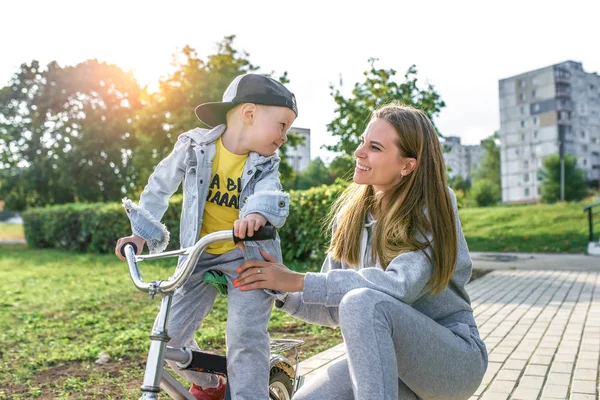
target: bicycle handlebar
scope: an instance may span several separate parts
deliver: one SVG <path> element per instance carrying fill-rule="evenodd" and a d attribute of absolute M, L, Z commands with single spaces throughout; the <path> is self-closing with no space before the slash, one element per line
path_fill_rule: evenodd
<path fill-rule="evenodd" d="M 149 292 L 158 292 L 165 293 L 173 291 L 186 281 L 189 275 L 190 275 L 200 256 L 208 246 L 220 241 L 229 241 L 233 240 L 235 244 L 239 241 L 251 241 L 275 239 L 276 235 L 276 229 L 271 225 L 267 225 L 254 232 L 253 237 L 246 237 L 242 239 L 235 237 L 232 230 L 226 230 L 214 232 L 203 237 L 192 246 L 187 248 L 155 254 L 145 255 L 136 255 L 137 251 L 137 247 L 134 243 L 126 242 L 121 246 L 120 251 L 126 258 L 128 263 L 130 275 L 134 284 L 140 291 Z M 166 280 L 155 282 L 147 282 L 143 281 L 138 265 L 140 261 L 171 257 L 174 256 L 188 256 L 176 270 L 175 275 Z"/>

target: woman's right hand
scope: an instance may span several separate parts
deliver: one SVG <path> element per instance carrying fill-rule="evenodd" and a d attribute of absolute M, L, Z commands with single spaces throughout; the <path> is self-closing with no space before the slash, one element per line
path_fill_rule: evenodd
<path fill-rule="evenodd" d="M 131 235 L 131 236 L 120 238 L 117 242 L 115 248 L 115 254 L 121 261 L 126 261 L 126 258 L 122 256 L 120 249 L 124 244 L 128 243 L 132 243 L 136 245 L 137 249 L 137 255 L 141 254 L 145 243 L 145 240 L 140 237 L 136 235 Z"/>

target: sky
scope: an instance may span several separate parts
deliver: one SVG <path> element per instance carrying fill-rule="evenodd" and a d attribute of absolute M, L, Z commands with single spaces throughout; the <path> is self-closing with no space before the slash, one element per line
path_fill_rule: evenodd
<path fill-rule="evenodd" d="M 320 147 L 335 142 L 325 127 L 335 118 L 335 105 L 330 94 L 329 85 L 341 86 L 342 92 L 349 95 L 355 83 L 363 80 L 363 72 L 369 68 L 368 58 L 377 58 L 376 67 L 397 70 L 397 81 L 402 81 L 404 73 L 412 64 L 416 65 L 420 82 L 433 84 L 446 105 L 434 122 L 443 135 L 460 136 L 463 144 L 475 144 L 499 129 L 498 80 L 567 60 L 581 61 L 586 72 L 600 72 L 600 32 L 598 28 L 600 1 L 509 0 L 467 1 L 400 0 L 390 1 L 315 0 L 287 1 L 252 0 L 194 1 L 171 0 L 167 2 L 129 0 L 93 2 L 81 1 L 3 1 L 0 10 L 3 16 L 0 26 L 0 87 L 5 86 L 21 64 L 35 59 L 45 64 L 54 60 L 63 66 L 76 64 L 90 58 L 115 64 L 134 73 L 140 84 L 155 88 L 159 79 L 171 71 L 172 56 L 187 44 L 195 49 L 201 59 L 216 52 L 216 44 L 229 35 L 236 35 L 236 48 L 247 52 L 252 63 L 261 67 L 261 72 L 274 72 L 276 77 L 286 70 L 291 81 L 288 86 L 298 99 L 299 115 L 293 126 L 311 129 L 311 157 L 320 156 L 327 161 L 332 157 Z"/>

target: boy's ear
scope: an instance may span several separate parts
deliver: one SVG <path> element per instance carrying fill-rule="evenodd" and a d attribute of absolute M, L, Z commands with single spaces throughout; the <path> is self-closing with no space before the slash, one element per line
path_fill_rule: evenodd
<path fill-rule="evenodd" d="M 255 116 L 256 118 L 257 105 L 252 103 L 247 103 L 243 104 L 240 111 L 241 111 L 241 115 L 244 123 L 250 125 L 254 122 Z"/>

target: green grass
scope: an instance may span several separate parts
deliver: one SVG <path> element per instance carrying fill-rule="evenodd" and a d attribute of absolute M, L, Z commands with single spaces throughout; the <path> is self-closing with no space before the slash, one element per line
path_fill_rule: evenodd
<path fill-rule="evenodd" d="M 24 239 L 23 225 L 19 224 L 14 224 L 0 223 L 0 240 L 20 240 Z"/>
<path fill-rule="evenodd" d="M 145 357 L 149 342 L 148 336 L 159 305 L 158 298 L 151 302 L 147 295 L 136 290 L 131 283 L 126 265 L 110 255 L 77 254 L 59 250 L 45 250 L 29 249 L 22 245 L 3 245 L 0 249 L 0 393 L 0 399 L 49 398 L 53 399 L 74 398 L 137 399 L 137 388 L 141 384 Z M 275 309 L 269 329 L 273 337 L 301 338 L 307 341 L 302 356 L 302 360 L 342 341 L 339 330 L 307 324 Z M 196 338 L 202 348 L 223 352 L 227 299 L 219 298 Z M 142 266 L 144 279 L 151 280 L 169 276 L 172 271 L 170 264 L 154 262 Z M 107 352 L 113 360 L 100 368 L 94 364 L 100 352 Z"/>
<path fill-rule="evenodd" d="M 464 208 L 459 211 L 460 218 L 470 251 L 516 252 L 558 252 L 581 253 L 585 252 L 588 244 L 588 229 L 587 214 L 582 210 L 587 203 L 563 203 L 565 204 L 508 206 L 481 208 Z"/>

